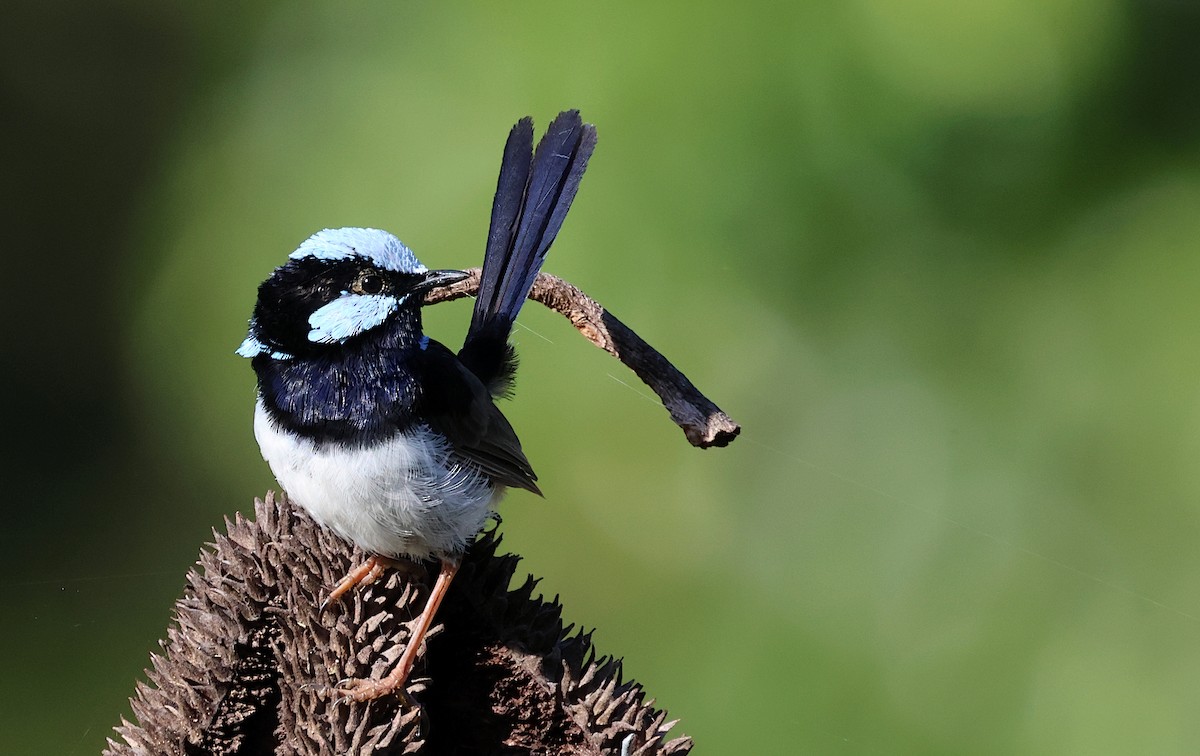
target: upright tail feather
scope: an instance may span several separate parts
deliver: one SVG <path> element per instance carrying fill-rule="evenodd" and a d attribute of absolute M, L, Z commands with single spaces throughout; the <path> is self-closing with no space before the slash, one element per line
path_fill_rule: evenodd
<path fill-rule="evenodd" d="M 484 382 L 495 395 L 508 390 L 515 370 L 515 357 L 507 339 L 510 331 L 573 200 L 597 140 L 594 126 L 582 123 L 578 110 L 561 112 L 549 127 L 531 158 L 533 132 L 532 119 L 524 118 L 513 127 L 506 144 L 494 202 L 481 280 L 470 327 L 459 357 L 468 368 Z"/>

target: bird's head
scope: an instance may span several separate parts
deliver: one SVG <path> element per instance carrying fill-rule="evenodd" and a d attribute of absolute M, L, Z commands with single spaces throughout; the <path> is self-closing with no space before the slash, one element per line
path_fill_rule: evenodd
<path fill-rule="evenodd" d="M 364 335 L 397 318 L 408 317 L 414 324 L 413 338 L 420 337 L 417 314 L 424 291 L 462 279 L 467 274 L 452 270 L 429 271 L 402 242 L 386 231 L 364 228 L 342 228 L 322 230 L 303 242 L 271 276 L 261 284 L 248 335 L 236 352 L 243 357 L 266 355 L 280 360 L 313 354 Z"/>

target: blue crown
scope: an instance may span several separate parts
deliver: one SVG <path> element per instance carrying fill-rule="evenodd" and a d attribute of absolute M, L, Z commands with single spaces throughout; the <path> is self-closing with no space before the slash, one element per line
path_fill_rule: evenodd
<path fill-rule="evenodd" d="M 393 235 L 383 230 L 368 228 L 345 227 L 336 229 L 326 229 L 313 234 L 288 256 L 292 259 L 311 257 L 324 260 L 338 260 L 358 257 L 363 258 L 380 268 L 402 273 L 423 273 L 428 269 L 420 262 L 409 248 Z"/>

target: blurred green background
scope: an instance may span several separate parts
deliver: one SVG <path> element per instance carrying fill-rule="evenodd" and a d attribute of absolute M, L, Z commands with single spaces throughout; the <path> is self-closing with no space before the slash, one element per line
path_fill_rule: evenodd
<path fill-rule="evenodd" d="M 9 0 L 0 11 L 4 188 L 4 474 L 2 754 L 86 754 L 100 750 L 167 624 L 185 572 L 215 525 L 274 484 L 251 438 L 252 370 L 235 355 L 259 282 L 308 234 L 325 226 L 368 225 L 393 230 L 431 267 L 478 264 L 504 135 L 518 116 L 534 114 L 540 132 L 558 110 L 577 106 L 599 130 L 601 144 L 546 268 L 585 288 L 662 350 L 745 428 L 728 450 L 695 451 L 631 374 L 536 305 L 522 315 L 519 391 L 506 408 L 542 478 L 546 502 L 516 492 L 503 507 L 506 542 L 606 652 L 617 655 L 706 753 L 1193 753 L 1200 749 L 1200 254 L 1200 6 L 1184 0 L 1041 0 L 642 4 L 322 2 L 229 5 Z M 434 308 L 428 330 L 456 345 L 470 312 L 465 302 Z"/>

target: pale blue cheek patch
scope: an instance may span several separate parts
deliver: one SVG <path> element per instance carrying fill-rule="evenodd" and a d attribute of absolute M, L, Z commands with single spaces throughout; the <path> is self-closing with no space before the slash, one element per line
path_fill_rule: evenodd
<path fill-rule="evenodd" d="M 399 306 L 400 302 L 396 297 L 385 295 L 359 295 L 344 293 L 339 298 L 315 311 L 309 318 L 310 331 L 307 338 L 314 343 L 336 343 L 362 333 L 383 323 Z"/>

